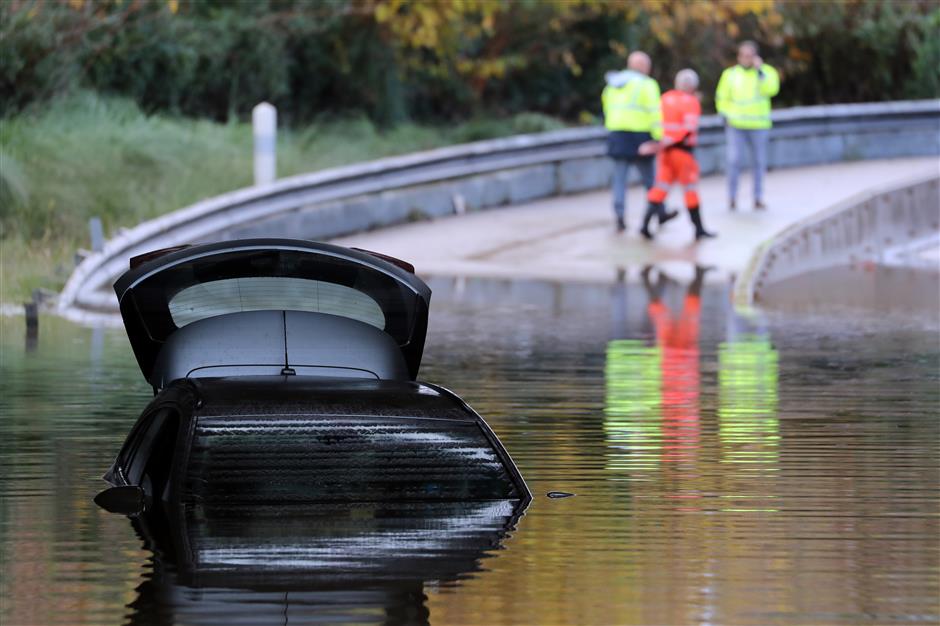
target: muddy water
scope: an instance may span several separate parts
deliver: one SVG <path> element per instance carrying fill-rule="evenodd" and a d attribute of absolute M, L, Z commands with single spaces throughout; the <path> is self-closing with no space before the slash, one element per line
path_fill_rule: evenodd
<path fill-rule="evenodd" d="M 729 304 L 730 284 L 713 276 L 697 291 L 691 268 L 672 268 L 602 286 L 471 280 L 433 279 L 432 325 L 422 377 L 456 390 L 485 416 L 513 456 L 536 496 L 524 515 L 483 507 L 388 515 L 363 510 L 282 515 L 254 530 L 289 544 L 328 527 L 342 557 L 319 580 L 296 585 L 289 572 L 297 552 L 244 549 L 258 569 L 257 578 L 234 580 L 184 575 L 148 549 L 128 520 L 99 511 L 90 499 L 103 485 L 99 479 L 149 395 L 121 331 L 85 329 L 43 318 L 37 342 L 26 349 L 22 318 L 2 319 L 2 376 L 0 380 L 0 620 L 3 624 L 230 623 L 635 624 L 855 624 L 932 623 L 938 622 L 940 475 L 940 349 L 936 316 L 821 308 L 781 313 L 735 312 Z M 547 491 L 569 491 L 576 496 L 550 500 Z"/>

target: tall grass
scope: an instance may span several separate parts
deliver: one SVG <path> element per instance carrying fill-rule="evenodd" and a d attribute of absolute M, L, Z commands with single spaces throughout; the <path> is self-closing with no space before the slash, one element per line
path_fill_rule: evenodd
<path fill-rule="evenodd" d="M 107 234 L 208 197 L 249 185 L 252 180 L 252 135 L 250 123 L 221 123 L 162 115 L 147 115 L 129 100 L 103 97 L 87 92 L 55 102 L 43 109 L 0 121 L 0 301 L 25 297 L 33 287 L 58 288 L 67 275 L 74 250 L 88 246 L 88 218 L 101 217 Z M 503 120 L 477 120 L 450 127 L 434 127 L 404 124 L 382 133 L 366 118 L 323 119 L 305 128 L 278 131 L 278 176 L 282 176 L 473 140 L 560 127 L 560 122 L 537 114 L 524 114 Z"/>

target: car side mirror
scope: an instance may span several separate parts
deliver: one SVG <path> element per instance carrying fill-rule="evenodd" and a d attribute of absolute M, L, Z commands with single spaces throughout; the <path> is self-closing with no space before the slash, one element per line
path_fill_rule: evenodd
<path fill-rule="evenodd" d="M 135 485 L 111 487 L 100 492 L 94 497 L 94 501 L 98 506 L 111 513 L 116 513 L 126 515 L 136 515 L 143 512 L 146 507 L 145 491 L 140 487 Z"/>

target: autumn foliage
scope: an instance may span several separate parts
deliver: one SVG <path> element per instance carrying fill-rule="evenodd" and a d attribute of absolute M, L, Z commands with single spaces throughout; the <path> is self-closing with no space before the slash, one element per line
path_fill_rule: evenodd
<path fill-rule="evenodd" d="M 380 124 L 391 125 L 407 119 L 438 121 L 536 111 L 584 122 L 597 113 L 604 72 L 621 67 L 630 50 L 645 49 L 654 58 L 654 76 L 667 87 L 678 68 L 694 67 L 701 75 L 707 103 L 722 68 L 733 62 L 735 43 L 744 37 L 760 42 L 764 58 L 780 69 L 785 83 L 778 102 L 784 105 L 937 96 L 940 91 L 940 6 L 933 1 L 847 0 L 838 3 L 807 0 L 644 0 L 622 1 L 586 0 L 439 0 L 418 2 L 403 0 L 256 0 L 250 3 L 221 0 L 9 0 L 0 4 L 0 94 L 5 115 L 79 87 L 131 97 L 147 110 L 163 110 L 217 119 L 241 117 L 260 99 L 276 103 L 285 122 L 302 123 L 325 113 L 363 112 Z"/>

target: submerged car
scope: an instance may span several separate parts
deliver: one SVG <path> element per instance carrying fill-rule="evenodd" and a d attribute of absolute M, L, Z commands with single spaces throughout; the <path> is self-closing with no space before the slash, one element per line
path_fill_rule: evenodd
<path fill-rule="evenodd" d="M 156 394 L 137 421 L 104 479 L 113 486 L 95 499 L 106 508 L 126 513 L 177 505 L 203 507 L 324 503 L 505 501 L 524 506 L 532 497 L 516 466 L 486 422 L 456 395 L 439 386 L 417 381 L 428 323 L 430 290 L 407 263 L 375 253 L 300 240 L 256 239 L 184 247 L 137 256 L 115 286 L 126 331 L 142 373 Z"/>

